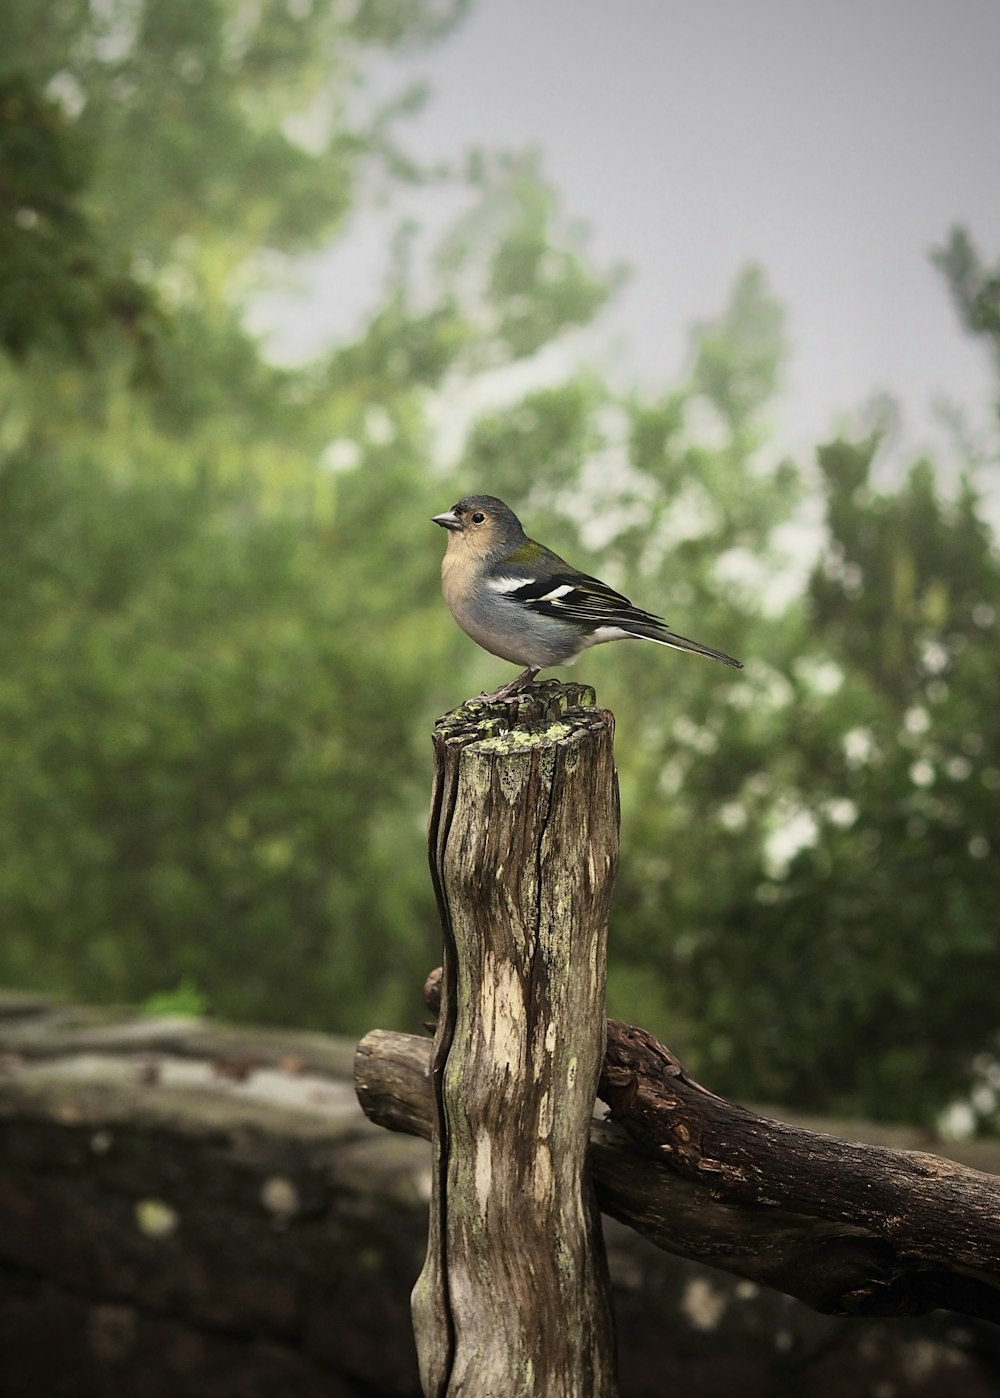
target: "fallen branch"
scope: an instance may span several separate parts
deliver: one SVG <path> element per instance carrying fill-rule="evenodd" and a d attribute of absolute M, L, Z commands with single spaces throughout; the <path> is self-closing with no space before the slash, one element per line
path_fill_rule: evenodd
<path fill-rule="evenodd" d="M 611 1119 L 593 1122 L 589 1160 L 600 1207 L 666 1250 L 777 1288 L 826 1313 L 857 1316 L 909 1316 L 940 1308 L 1000 1323 L 1000 1178 L 921 1152 L 850 1143 L 834 1137 L 760 1117 L 707 1091 L 689 1076 L 671 1052 L 642 1030 L 609 1020 L 607 1052 L 599 1095 L 611 1110 Z M 428 1138 L 433 1110 L 429 1075 L 431 1044 L 418 1037 L 375 1031 L 360 1042 L 356 1062 L 356 1091 L 369 1118 L 384 1126 Z"/>

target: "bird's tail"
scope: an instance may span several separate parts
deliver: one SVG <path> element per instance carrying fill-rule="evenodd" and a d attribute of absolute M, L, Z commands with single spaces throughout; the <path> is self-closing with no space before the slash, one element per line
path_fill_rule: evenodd
<path fill-rule="evenodd" d="M 743 669 L 742 662 L 722 652 L 673 632 L 664 626 L 638 621 L 619 620 L 616 624 L 624 631 L 635 636 L 648 639 L 673 648 L 706 656 L 734 668 Z"/>

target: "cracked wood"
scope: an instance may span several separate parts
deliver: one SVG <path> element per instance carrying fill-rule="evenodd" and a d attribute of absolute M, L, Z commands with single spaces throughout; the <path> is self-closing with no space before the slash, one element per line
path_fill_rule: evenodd
<path fill-rule="evenodd" d="M 606 711 L 580 705 L 587 691 L 551 682 L 534 686 L 502 704 L 468 705 L 439 721 L 434 736 L 436 775 L 429 830 L 429 853 L 444 935 L 444 973 L 432 1071 L 433 1187 L 427 1260 L 414 1292 L 412 1310 L 426 1398 L 529 1398 L 611 1398 L 615 1391 L 613 1330 L 599 1219 L 586 1168 L 589 1125 L 604 1049 L 605 938 L 617 851 L 618 801 L 612 750 L 613 720 Z"/>

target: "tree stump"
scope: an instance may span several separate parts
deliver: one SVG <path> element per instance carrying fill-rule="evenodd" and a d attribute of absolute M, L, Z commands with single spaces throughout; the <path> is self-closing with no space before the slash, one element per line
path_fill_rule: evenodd
<path fill-rule="evenodd" d="M 435 781 L 429 827 L 429 854 L 444 936 L 442 996 L 433 1056 L 433 1180 L 427 1260 L 413 1293 L 413 1314 L 424 1393 L 430 1398 L 608 1398 L 615 1394 L 614 1335 L 599 1217 L 585 1164 L 590 1124 L 605 1045 L 606 928 L 617 856 L 619 813 L 611 713 L 593 707 L 593 690 L 547 681 L 497 704 L 470 703 L 439 720 L 434 733 Z"/>

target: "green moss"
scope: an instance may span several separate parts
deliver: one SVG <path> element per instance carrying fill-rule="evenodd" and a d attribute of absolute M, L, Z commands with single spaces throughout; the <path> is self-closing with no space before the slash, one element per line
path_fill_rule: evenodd
<path fill-rule="evenodd" d="M 559 720 L 555 720 L 546 724 L 512 730 L 483 739 L 470 746 L 478 752 L 516 753 L 562 740 L 573 732 L 572 724 Z"/>

